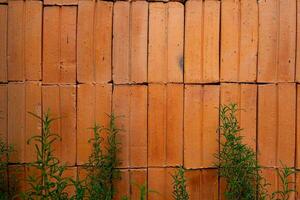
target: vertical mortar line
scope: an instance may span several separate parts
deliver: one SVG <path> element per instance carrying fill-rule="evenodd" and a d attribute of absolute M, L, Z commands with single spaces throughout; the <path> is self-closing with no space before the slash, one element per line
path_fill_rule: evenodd
<path fill-rule="evenodd" d="M 256 67 L 255 82 L 257 82 L 258 72 L 259 56 L 259 44 L 260 44 L 259 42 L 260 28 L 259 24 L 260 20 L 260 8 L 258 0 L 256 3 L 257 5 L 257 25 L 256 23 L 257 27 L 257 34 L 256 49 Z"/>
<path fill-rule="evenodd" d="M 25 50 L 26 42 L 26 20 L 27 14 L 26 10 L 27 1 L 23 1 L 23 5 L 22 12 L 23 10 L 22 16 L 23 14 L 22 19 L 22 30 L 23 28 L 22 33 L 22 51 L 23 67 L 22 65 L 23 69 L 22 69 L 23 71 L 23 78 L 22 78 L 26 83 L 26 57 L 25 59 L 26 54 Z"/>
<path fill-rule="evenodd" d="M 203 129 L 204 122 L 203 124 L 204 118 L 204 106 L 205 108 L 204 103 L 205 105 L 204 99 L 206 86 L 201 85 L 200 88 L 201 86 L 201 94 L 202 92 L 200 99 L 201 97 L 201 123 L 200 121 L 201 127 L 200 142 L 201 150 L 200 157 L 201 155 L 200 162 L 201 163 L 198 163 L 201 169 L 203 166 L 203 160 L 204 152 L 203 152 L 204 150 L 203 143 L 204 145 L 203 138 L 204 127 Z"/>
<path fill-rule="evenodd" d="M 164 108 L 163 108 L 165 113 L 164 124 L 164 142 L 164 161 L 163 165 L 166 166 L 169 164 L 168 161 L 168 140 L 167 142 L 168 136 L 168 107 L 169 93 L 168 88 L 169 84 L 162 84 L 163 88 L 163 92 Z"/>
<path fill-rule="evenodd" d="M 183 110 L 182 117 L 182 145 L 181 143 L 182 149 L 181 164 L 184 168 L 185 164 L 184 161 L 185 143 L 184 144 L 185 140 L 184 138 L 185 134 L 184 122 L 185 120 L 185 38 L 186 16 L 186 8 L 184 2 L 183 4 L 183 23 L 184 23 L 183 28 L 183 44 L 182 61 L 183 68 L 182 73 L 182 93 L 183 91 L 182 97 L 183 95 L 182 104 L 182 112 Z"/>
<path fill-rule="evenodd" d="M 79 2 L 78 5 L 76 7 L 77 12 L 76 13 L 76 35 L 75 58 L 76 59 L 75 64 L 76 68 L 75 73 L 75 84 L 74 82 L 75 90 L 75 127 L 75 163 L 74 163 L 76 167 L 76 171 L 77 179 L 79 176 L 79 169 L 77 165 L 77 157 L 78 141 L 77 143 L 78 137 L 78 123 L 77 125 L 78 119 L 78 115 L 77 117 L 78 111 L 78 81 L 77 83 L 78 77 L 78 27 L 79 9 Z"/>
<path fill-rule="evenodd" d="M 201 33 L 200 31 L 201 37 L 201 56 L 200 60 L 201 66 L 201 82 L 206 82 L 203 80 L 205 76 L 203 75 L 204 69 L 204 65 L 203 67 L 204 61 L 204 44 L 203 46 L 204 40 L 204 36 L 205 32 L 204 30 L 205 26 L 204 22 L 205 23 L 204 19 L 205 11 L 205 5 L 206 5 L 205 1 L 202 1 L 202 3 L 201 10 L 202 8 L 201 15 Z"/>
<path fill-rule="evenodd" d="M 278 0 L 276 0 L 276 11 L 277 17 L 276 15 L 277 25 L 276 40 L 277 40 L 276 43 L 276 47 L 275 64 L 276 75 L 275 79 L 276 77 L 276 82 L 278 82 L 278 68 L 280 67 L 279 64 L 279 54 L 280 38 L 280 24 L 281 26 L 280 21 L 280 1 Z"/>
<path fill-rule="evenodd" d="M 149 137 L 149 119 L 148 121 L 149 113 L 149 92 L 148 75 L 148 68 L 149 50 L 149 27 L 150 13 L 149 9 L 150 3 L 147 2 L 147 14 L 148 12 L 147 21 L 147 54 L 146 59 L 147 59 L 146 80 L 147 84 L 146 88 L 147 92 L 147 104 L 146 102 L 147 108 L 146 113 L 147 119 L 146 117 L 147 123 L 146 127 L 147 125 L 146 142 L 146 157 L 147 155 L 146 162 L 146 186 L 147 192 L 149 189 L 149 175 L 148 161 L 149 151 L 148 147 Z M 148 200 L 148 195 L 147 193 L 146 199 Z"/>
<path fill-rule="evenodd" d="M 294 129 L 295 133 L 294 141 L 295 139 L 294 148 L 294 164 L 293 168 L 296 169 L 297 167 L 297 137 L 298 139 L 297 134 L 297 125 L 298 115 L 297 117 L 298 113 L 298 105 L 297 101 L 298 93 L 297 85 L 295 82 L 294 86 L 295 85 L 295 111 L 294 115 L 295 114 L 295 125 Z M 295 176 L 296 178 L 296 175 Z"/>
<path fill-rule="evenodd" d="M 278 130 L 279 126 L 279 113 L 280 115 L 279 110 L 279 84 L 277 84 L 279 83 L 275 84 L 276 94 L 276 108 L 275 106 L 276 112 L 275 111 L 276 115 L 276 141 L 275 146 L 276 144 L 275 149 L 275 168 L 279 167 L 278 166 L 278 152 L 279 140 L 278 142 L 279 138 L 279 134 Z M 278 189 L 278 184 L 277 187 Z"/>
<path fill-rule="evenodd" d="M 78 34 L 78 17 L 79 9 L 79 5 L 76 5 L 75 8 L 76 8 L 76 12 L 75 27 L 75 86 L 77 86 L 78 70 L 77 71 L 78 65 L 78 57 L 77 53 L 78 49 L 78 36 L 77 38 Z M 76 122 L 75 129 L 76 131 L 77 124 Z M 77 115 L 76 111 L 75 114 Z M 75 105 L 76 107 L 76 104 Z M 77 134 L 76 135 L 77 137 Z"/>
<path fill-rule="evenodd" d="M 113 38 L 114 28 L 113 23 L 114 25 L 113 21 L 114 23 L 114 2 L 111 2 L 111 37 L 110 48 L 111 46 L 110 53 L 111 58 L 110 61 L 110 81 L 108 81 L 112 83 L 113 86 L 113 48 L 114 50 L 113 45 Z"/>
<path fill-rule="evenodd" d="M 164 6 L 164 14 L 165 24 L 164 28 L 165 46 L 165 51 L 166 55 L 164 59 L 165 59 L 166 68 L 166 77 L 162 78 L 166 80 L 162 81 L 168 83 L 169 81 L 169 49 L 169 14 L 170 6 L 168 2 L 164 2 L 162 3 Z"/>
<path fill-rule="evenodd" d="M 129 84 L 132 80 L 132 73 L 131 75 L 132 69 L 132 56 L 131 52 L 132 48 L 132 37 L 131 39 L 132 35 L 131 36 L 132 32 L 132 2 L 130 2 L 132 1 L 128 2 L 129 6 L 129 11 L 128 26 L 129 36 L 128 40 L 129 42 L 128 59 L 128 73 L 127 75 Z"/>
<path fill-rule="evenodd" d="M 96 17 L 97 8 L 96 8 L 98 3 L 97 1 L 95 2 L 93 2 L 94 7 L 93 8 L 93 12 L 94 12 L 92 16 L 93 16 L 92 22 L 93 24 L 92 29 L 92 33 L 91 40 L 90 40 L 92 44 L 91 43 L 92 51 L 93 52 L 90 52 L 91 57 L 92 61 L 92 66 L 93 64 L 92 68 L 93 73 L 92 78 L 93 78 L 92 82 L 96 82 L 96 69 L 95 52 L 95 36 L 96 22 L 97 18 Z"/>
<path fill-rule="evenodd" d="M 240 74 L 241 58 L 241 40 L 242 40 L 241 36 L 242 28 L 241 29 L 242 23 L 242 9 L 241 11 L 242 5 L 241 6 L 242 2 L 243 1 L 238 1 L 238 27 L 239 25 L 238 30 L 238 58 L 237 56 L 238 60 L 237 73 L 237 79 L 236 79 L 239 83 L 240 79 Z"/>
<path fill-rule="evenodd" d="M 295 27 L 296 25 L 295 38 L 295 56 L 294 60 L 295 64 L 294 79 L 295 82 L 297 82 L 297 70 L 298 72 L 297 67 L 297 63 L 298 59 L 297 52 L 298 40 L 299 40 L 298 36 L 297 32 L 298 34 L 298 11 L 299 13 L 298 5 L 299 7 L 298 3 L 299 4 L 298 0 L 296 1 L 295 2 L 296 6 L 295 10 L 296 12 Z M 297 87 L 297 84 L 296 85 Z"/>
<path fill-rule="evenodd" d="M 131 151 L 132 147 L 131 136 L 131 116 L 132 108 L 131 110 L 132 103 L 131 105 L 132 101 L 132 90 L 134 89 L 135 91 L 139 90 L 138 89 L 136 85 L 135 88 L 134 88 L 130 85 L 126 86 L 124 86 L 129 88 L 129 112 L 127 118 L 128 116 L 128 123 L 129 121 L 128 128 L 128 149 L 127 147 L 128 155 L 128 166 L 130 169 L 131 165 Z"/>
<path fill-rule="evenodd" d="M 62 28 L 62 12 L 63 6 L 58 6 L 59 12 L 59 29 L 58 38 L 59 56 L 58 60 L 59 76 L 59 84 L 62 80 L 61 81 L 62 77 L 62 73 L 61 68 L 62 68 L 61 63 L 62 65 L 61 60 L 61 54 L 62 54 L 61 50 L 61 46 L 62 32 L 61 34 Z"/>
<path fill-rule="evenodd" d="M 62 156 L 62 146 L 63 148 L 62 141 L 62 127 L 63 123 L 62 122 L 63 118 L 67 117 L 66 116 L 62 116 L 61 114 L 62 108 L 61 102 L 62 102 L 61 85 L 57 85 L 56 87 L 58 88 L 59 96 L 59 104 L 58 108 L 59 106 L 59 112 L 58 110 L 59 116 L 55 116 L 59 118 L 58 121 L 59 119 L 59 129 L 57 134 L 61 137 L 59 141 L 59 153 L 58 151 L 59 156 L 58 156 L 61 160 Z M 64 85 L 63 87 L 65 87 Z"/>

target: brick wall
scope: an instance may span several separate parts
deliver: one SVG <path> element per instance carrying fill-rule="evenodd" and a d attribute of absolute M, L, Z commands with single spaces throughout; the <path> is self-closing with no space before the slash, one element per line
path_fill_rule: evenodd
<path fill-rule="evenodd" d="M 120 1 L 64 0 L 25 1 L 19 0 L 0 0 L 0 133 L 16 150 L 11 159 L 10 170 L 22 169 L 24 176 L 32 171 L 13 163 L 25 163 L 34 160 L 34 149 L 26 144 L 27 139 L 40 131 L 39 122 L 26 113 L 30 111 L 40 115 L 50 108 L 53 116 L 63 116 L 53 124 L 53 130 L 62 137 L 62 142 L 55 144 L 55 154 L 69 166 L 68 175 L 73 176 L 85 174 L 80 166 L 87 161 L 91 149 L 88 140 L 93 133 L 88 129 L 96 121 L 105 125 L 109 122 L 105 113 L 113 112 L 124 117 L 116 123 L 126 131 L 121 133 L 122 149 L 120 155 L 123 180 L 117 184 L 119 195 L 130 194 L 133 199 L 137 199 L 137 189 L 130 184 L 133 179 L 139 183 L 147 182 L 150 188 L 158 191 L 160 195 L 150 194 L 150 199 L 171 199 L 171 174 L 175 166 L 182 165 L 190 169 L 187 173 L 189 190 L 191 199 L 223 199 L 221 192 L 224 188 L 224 184 L 218 181 L 217 170 L 213 168 L 214 154 L 218 149 L 216 129 L 219 123 L 217 107 L 222 103 L 236 102 L 242 110 L 238 114 L 246 142 L 259 153 L 258 159 L 265 168 L 263 172 L 274 187 L 278 187 L 278 178 L 273 169 L 280 166 L 280 160 L 289 166 L 300 169 L 300 117 L 300 42 L 297 38 L 300 34 L 300 0 L 189 0 L 185 3 L 172 1 Z M 295 179 L 300 191 L 300 174 Z M 27 188 L 26 184 L 22 183 L 20 189 Z"/>

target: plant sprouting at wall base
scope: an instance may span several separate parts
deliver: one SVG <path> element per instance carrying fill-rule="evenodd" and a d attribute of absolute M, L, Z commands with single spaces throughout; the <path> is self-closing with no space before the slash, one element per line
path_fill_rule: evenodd
<path fill-rule="evenodd" d="M 116 127 L 116 117 L 112 114 L 108 116 L 110 117 L 109 127 L 105 127 L 95 124 L 93 128 L 94 137 L 88 141 L 92 144 L 92 154 L 90 155 L 88 163 L 86 165 L 87 175 L 86 182 L 89 199 L 94 200 L 111 200 L 116 193 L 113 182 L 120 179 L 120 170 L 116 168 L 120 163 L 119 158 L 118 160 L 117 155 L 120 150 L 120 144 L 117 137 L 121 129 Z M 102 135 L 105 134 L 106 138 Z"/>
<path fill-rule="evenodd" d="M 173 199 L 176 200 L 188 200 L 189 198 L 189 196 L 186 187 L 185 169 L 184 169 L 181 165 L 173 176 L 172 174 L 173 182 Z"/>
<path fill-rule="evenodd" d="M 32 113 L 31 114 L 35 117 L 40 120 L 42 124 L 42 128 L 41 135 L 36 135 L 32 137 L 28 140 L 28 144 L 34 143 L 35 150 L 36 156 L 36 160 L 28 164 L 28 167 L 35 170 L 35 175 L 30 175 L 27 180 L 29 184 L 29 190 L 21 194 L 21 199 L 27 199 L 31 200 L 35 199 L 44 200 L 54 200 L 81 199 L 76 197 L 69 197 L 69 195 L 66 191 L 67 186 L 71 184 L 72 179 L 68 177 L 64 178 L 64 173 L 66 169 L 65 165 L 60 164 L 59 160 L 53 154 L 53 143 L 60 139 L 59 135 L 52 133 L 51 128 L 52 123 L 55 119 L 50 117 L 49 111 L 47 111 L 42 118 Z"/>
<path fill-rule="evenodd" d="M 296 172 L 290 168 L 285 167 L 277 172 L 283 185 L 281 189 L 270 194 L 269 195 L 266 188 L 270 185 L 261 174 L 261 167 L 258 163 L 256 157 L 256 152 L 248 146 L 242 142 L 243 137 L 239 134 L 242 130 L 236 117 L 236 113 L 238 109 L 236 104 L 231 104 L 227 105 L 222 105 L 219 112 L 220 120 L 220 125 L 219 129 L 221 138 L 220 141 L 220 151 L 216 156 L 218 160 L 217 166 L 219 170 L 219 174 L 226 182 L 225 198 L 228 200 L 252 200 L 256 199 L 261 200 L 265 200 L 269 199 L 274 200 L 287 200 L 294 190 L 290 189 L 293 182 L 288 181 L 291 175 L 292 175 Z"/>
<path fill-rule="evenodd" d="M 4 142 L 2 138 L 0 138 L 0 200 L 4 200 L 9 199 L 9 196 L 13 195 L 11 194 L 10 194 L 8 186 L 8 176 L 7 172 L 8 168 L 8 161 L 10 156 L 13 151 L 13 146 L 9 145 L 8 145 Z"/>

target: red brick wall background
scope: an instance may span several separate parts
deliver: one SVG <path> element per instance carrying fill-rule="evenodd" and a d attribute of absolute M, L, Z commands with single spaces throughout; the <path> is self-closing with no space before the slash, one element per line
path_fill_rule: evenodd
<path fill-rule="evenodd" d="M 160 195 L 150 194 L 148 199 L 171 199 L 171 174 L 175 166 L 182 165 L 191 170 L 187 171 L 188 189 L 192 200 L 197 199 L 222 199 L 223 184 L 218 180 L 217 171 L 213 168 L 214 154 L 218 149 L 216 129 L 219 123 L 217 107 L 222 103 L 235 102 L 242 108 L 238 115 L 246 142 L 259 153 L 258 159 L 265 168 L 264 173 L 274 188 L 278 187 L 278 178 L 274 170 L 283 161 L 286 165 L 300 169 L 300 110 L 300 8 L 300 0 L 190 0 L 186 2 L 128 1 L 58 0 L 31 1 L 12 0 L 0 0 L 0 134 L 11 144 L 15 145 L 16 152 L 12 156 L 10 170 L 18 168 L 24 170 L 23 177 L 31 171 L 13 163 L 25 163 L 34 160 L 34 149 L 26 144 L 26 140 L 40 131 L 38 121 L 26 113 L 30 111 L 40 115 L 50 107 L 53 116 L 63 116 L 54 123 L 53 130 L 62 136 L 62 141 L 54 146 L 56 155 L 69 166 L 68 176 L 85 175 L 80 166 L 86 162 L 91 150 L 88 140 L 92 133 L 88 128 L 96 121 L 105 125 L 109 122 L 105 114 L 112 112 L 125 117 L 118 121 L 118 125 L 126 130 L 121 133 L 122 151 L 120 155 L 123 180 L 117 184 L 119 195 L 130 194 L 133 199 L 137 199 L 137 189 L 130 184 L 133 180 L 138 183 L 147 182 L 150 188 L 158 191 Z M 299 191 L 300 189 L 300 174 L 295 177 Z M 25 183 L 20 185 L 21 189 L 27 188 Z"/>

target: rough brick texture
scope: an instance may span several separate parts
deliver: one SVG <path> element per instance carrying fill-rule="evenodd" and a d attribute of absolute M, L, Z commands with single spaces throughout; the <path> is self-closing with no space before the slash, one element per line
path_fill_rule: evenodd
<path fill-rule="evenodd" d="M 218 140 L 223 140 L 217 130 L 220 122 L 218 110 L 221 104 L 236 103 L 239 107 L 237 115 L 242 131 L 243 141 L 258 153 L 258 161 L 264 168 L 263 173 L 273 186 L 268 189 L 272 191 L 279 187 L 279 180 L 275 169 L 281 166 L 281 162 L 300 171 L 300 4 L 300 0 L 186 0 L 124 0 L 0 0 L 0 135 L 7 144 L 13 144 L 16 150 L 12 155 L 8 172 L 9 179 L 19 170 L 17 178 L 21 180 L 16 186 L 19 191 L 23 191 L 28 187 L 23 178 L 35 172 L 22 164 L 35 160 L 34 143 L 28 145 L 27 140 L 34 135 L 41 134 L 41 123 L 28 112 L 41 116 L 49 109 L 52 117 L 59 117 L 53 122 L 52 131 L 63 139 L 54 143 L 54 154 L 68 167 L 67 175 L 84 179 L 85 171 L 83 166 L 88 160 L 92 147 L 88 141 L 94 135 L 91 129 L 96 123 L 107 127 L 109 120 L 108 114 L 114 113 L 118 117 L 116 121 L 118 128 L 122 128 L 118 138 L 122 148 L 118 154 L 122 179 L 115 183 L 118 191 L 115 200 L 127 194 L 130 199 L 138 199 L 138 188 L 132 183 L 147 184 L 148 188 L 159 192 L 149 194 L 148 200 L 162 199 L 167 200 L 172 198 L 171 174 L 180 164 L 187 168 L 187 184 L 191 199 L 224 199 L 225 181 L 218 178 L 214 154 L 219 151 Z M 296 175 L 296 189 L 300 192 L 300 177 Z M 14 180 L 9 180 L 9 184 L 13 184 Z M 75 192 L 68 188 L 69 193 Z"/>

